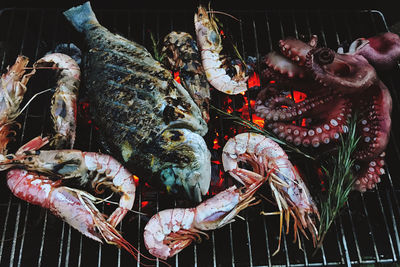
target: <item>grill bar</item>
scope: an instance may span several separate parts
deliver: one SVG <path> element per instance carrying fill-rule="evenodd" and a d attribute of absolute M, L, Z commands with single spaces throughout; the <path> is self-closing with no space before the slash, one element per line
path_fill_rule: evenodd
<path fill-rule="evenodd" d="M 369 219 L 368 212 L 367 208 L 366 208 L 364 195 L 365 194 L 361 193 L 361 200 L 363 205 L 363 209 L 367 219 L 367 223 L 371 238 L 374 250 L 375 256 L 376 261 L 378 261 L 379 257 L 378 251 L 376 246 L 375 237 L 373 233 L 371 223 Z"/>
<path fill-rule="evenodd" d="M 1 242 L 0 247 L 0 262 L 2 259 L 3 252 L 3 248 L 5 241 L 5 237 L 7 228 L 5 226 L 3 229 Z M 7 225 L 9 217 L 11 204 L 11 197 L 10 197 L 8 202 L 7 209 L 5 217 L 5 225 Z"/>
<path fill-rule="evenodd" d="M 214 267 L 217 266 L 216 254 L 215 239 L 215 235 L 213 231 L 211 234 L 212 245 L 213 265 Z"/>
<path fill-rule="evenodd" d="M 393 119 L 391 145 L 388 152 L 385 179 L 376 191 L 356 195 L 349 200 L 343 213 L 335 222 L 325 244 L 315 257 L 311 257 L 312 249 L 308 241 L 300 237 L 301 244 L 306 250 L 300 251 L 291 243 L 292 235 L 286 236 L 283 228 L 281 252 L 273 258 L 271 254 L 277 246 L 277 230 L 276 217 L 271 216 L 254 219 L 254 215 L 259 212 L 244 211 L 245 222 L 240 221 L 210 234 L 211 239 L 187 249 L 169 262 L 177 266 L 184 264 L 188 258 L 196 266 L 224 266 L 228 265 L 237 266 L 247 265 L 254 266 L 304 266 L 367 264 L 377 263 L 381 264 L 398 262 L 400 254 L 400 240 L 398 231 L 400 211 L 398 198 L 399 190 L 398 176 L 399 172 L 393 160 L 400 160 L 398 140 L 394 138 L 399 127 L 398 122 Z M 53 266 L 86 265 L 87 261 L 97 258 L 97 266 L 105 266 L 112 262 L 119 266 L 130 266 L 135 262 L 124 252 L 107 245 L 100 245 L 82 236 L 66 224 L 56 220 L 53 215 L 45 213 L 43 218 L 38 217 L 38 208 L 18 200 L 9 193 L 0 198 L 0 209 L 4 215 L 0 222 L 3 227 L 0 248 L 0 266 L 23 266 L 27 263 L 37 262 L 37 266 Z M 375 33 L 388 29 L 382 13 L 375 11 L 356 12 L 353 17 L 342 14 L 306 11 L 280 12 L 275 11 L 257 12 L 240 12 L 236 15 L 242 22 L 238 24 L 230 22 L 230 26 L 240 41 L 238 49 L 244 56 L 254 55 L 259 61 L 264 54 L 274 49 L 278 39 L 290 35 L 297 37 L 318 33 L 322 45 L 331 47 L 339 44 L 344 40 L 351 40 L 363 35 L 371 29 Z M 7 26 L 6 39 L 12 45 L 0 52 L 2 69 L 13 62 L 17 53 L 27 54 L 33 61 L 44 54 L 43 42 L 48 42 L 53 49 L 58 42 L 73 42 L 82 47 L 78 37 L 60 16 L 61 12 L 51 21 L 53 28 L 49 27 L 49 10 L 24 9 L 7 11 L 1 16 L 7 16 L 6 22 L 1 25 Z M 153 12 L 105 11 L 98 12 L 100 21 L 105 21 L 104 25 L 151 48 L 148 36 L 150 29 L 160 40 L 168 31 L 178 29 L 192 32 L 191 16 L 176 16 L 176 12 Z M 42 111 L 29 106 L 21 120 L 22 128 L 17 140 L 20 145 L 40 133 L 46 133 L 49 115 L 48 108 L 41 105 Z M 129 241 L 135 240 L 135 245 L 141 253 L 148 253 L 143 247 L 142 235 L 147 216 L 129 214 L 128 219 L 119 228 Z M 145 201 L 154 202 L 154 212 L 167 208 L 163 201 L 165 197 L 157 193 L 151 198 L 143 192 L 143 187 L 139 185 L 137 195 L 138 211 L 143 212 L 141 204 Z M 81 149 L 95 151 L 98 147 L 95 130 L 90 124 L 87 136 L 81 137 L 89 142 L 80 142 Z M 391 90 L 394 103 L 399 103 L 398 93 L 395 89 L 400 82 L 392 75 L 387 75 L 384 81 Z M 222 145 L 224 141 L 224 123 L 220 117 L 217 122 L 220 135 L 219 140 Z M 30 133 L 31 120 L 42 123 L 38 133 Z M 208 261 L 204 257 L 204 248 L 208 245 L 212 250 L 212 258 Z M 22 40 L 14 39 L 10 32 L 22 32 Z M 258 244 L 256 233 L 265 234 L 265 240 Z M 59 256 L 54 254 L 54 260 L 46 253 L 57 250 Z M 226 244 L 226 254 L 221 254 L 219 247 Z M 265 211 L 271 208 L 265 203 L 258 208 Z M 129 229 L 131 223 L 138 225 L 132 234 Z M 127 23 L 121 27 L 121 17 L 127 18 Z M 398 115 L 398 106 L 394 105 L 393 116 Z M 220 107 L 222 103 L 221 96 L 217 94 L 217 102 Z M 261 258 L 259 245 L 266 247 Z M 53 36 L 47 36 L 48 28 L 52 28 Z M 239 106 L 238 102 L 233 98 L 234 109 Z M 163 26 L 165 17 L 169 20 L 167 27 Z M 33 227 L 33 222 L 39 218 L 40 223 Z M 364 219 L 364 225 L 359 225 L 361 215 Z M 246 92 L 249 107 L 250 92 Z M 137 216 L 134 220 L 128 221 L 130 216 Z M 311 171 L 306 169 L 304 173 L 312 175 Z M 174 200 L 174 206 L 179 207 L 178 202 Z M 34 93 L 28 91 L 26 98 Z M 95 251 L 90 251 L 90 247 L 96 247 Z M 55 241 L 53 233 L 58 233 Z M 39 231 L 33 233 L 35 226 Z M 141 259 L 139 254 L 137 267 Z M 8 190 L 5 185 L 1 189 Z M 354 19 L 358 23 L 351 23 Z M 367 31 L 362 27 L 369 27 Z"/>
<path fill-rule="evenodd" d="M 341 217 L 337 218 L 339 219 L 340 230 L 341 240 L 343 246 L 344 254 L 345 258 L 344 259 L 347 266 L 351 265 L 350 262 L 350 258 L 348 250 L 346 238 L 344 234 L 344 231 L 342 222 L 342 218 Z M 343 258 L 343 253 L 342 255 L 342 260 Z"/>
<path fill-rule="evenodd" d="M 385 227 L 385 231 L 386 231 L 389 241 L 392 254 L 394 261 L 398 260 L 397 259 L 394 249 L 392 238 L 390 234 L 388 229 L 388 225 L 385 212 L 383 206 L 381 198 L 379 191 L 380 190 L 377 190 L 377 194 L 379 206 L 382 213 Z M 379 185 L 378 186 L 379 188 Z"/>
<path fill-rule="evenodd" d="M 267 229 L 268 225 L 266 221 L 266 217 L 264 215 L 263 217 L 263 223 L 265 236 L 266 246 L 266 257 L 268 266 L 272 266 L 271 259 L 271 254 L 270 252 L 271 250 L 269 246 L 268 230 Z M 265 210 L 264 205 L 262 205 L 263 208 L 261 209 Z"/>
<path fill-rule="evenodd" d="M 16 222 L 14 232 L 12 247 L 10 261 L 10 266 L 14 261 L 14 259 L 16 247 L 16 242 L 18 230 L 19 221 L 21 212 L 21 204 L 20 202 L 17 206 Z"/>
<path fill-rule="evenodd" d="M 24 244 L 26 231 L 27 221 L 28 221 L 29 207 L 30 206 L 28 202 L 26 205 L 26 210 L 24 219 L 24 223 L 23 230 L 21 236 L 21 243 L 18 258 L 17 266 L 21 266 L 22 254 L 24 248 Z"/>
<path fill-rule="evenodd" d="M 229 231 L 230 245 L 232 258 L 231 259 L 232 267 L 236 266 L 235 265 L 234 253 L 233 244 L 232 228 L 232 226 L 233 225 L 229 224 Z"/>
<path fill-rule="evenodd" d="M 360 254 L 360 249 L 358 240 L 353 220 L 349 204 L 347 201 L 346 206 L 347 212 L 349 215 L 349 219 L 351 224 L 353 237 L 354 237 L 356 250 L 357 251 L 358 263 L 361 263 L 362 259 L 361 252 Z"/>
<path fill-rule="evenodd" d="M 388 201 L 389 208 L 390 210 L 393 227 L 395 235 L 396 240 L 396 244 L 397 250 L 398 255 L 400 255 L 400 245 L 399 234 L 397 229 L 395 215 L 394 217 L 393 207 L 392 203 L 390 199 L 389 192 L 386 192 L 386 196 Z M 399 260 L 398 259 L 395 252 L 394 254 L 393 252 L 394 260 L 395 261 Z"/>
<path fill-rule="evenodd" d="M 42 258 L 44 246 L 45 239 L 46 233 L 47 217 L 48 217 L 47 213 L 45 213 L 44 218 L 42 234 L 42 238 L 40 243 L 40 247 L 38 259 L 38 266 L 41 266 L 42 264 Z M 60 259 L 61 257 L 62 253 L 61 255 L 60 253 Z"/>
<path fill-rule="evenodd" d="M 66 224 L 64 221 L 62 224 L 61 237 L 59 250 L 59 254 L 60 256 L 58 260 L 58 267 L 61 267 L 62 262 L 62 258 L 64 245 L 65 226 Z"/>

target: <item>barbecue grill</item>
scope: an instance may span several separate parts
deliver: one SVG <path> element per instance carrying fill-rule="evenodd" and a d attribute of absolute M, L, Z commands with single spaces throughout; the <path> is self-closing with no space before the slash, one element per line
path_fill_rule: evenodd
<path fill-rule="evenodd" d="M 243 211 L 237 221 L 209 234 L 209 239 L 190 246 L 168 261 L 173 266 L 305 266 L 368 264 L 391 264 L 399 262 L 400 252 L 400 170 L 397 166 L 400 159 L 400 123 L 398 119 L 400 115 L 400 71 L 397 66 L 393 71 L 378 74 L 391 92 L 394 104 L 392 115 L 393 121 L 391 137 L 387 150 L 385 173 L 376 189 L 363 193 L 353 192 L 343 211 L 331 228 L 321 249 L 313 256 L 314 249 L 310 241 L 301 236 L 300 240 L 303 250 L 298 250 L 298 245 L 292 243 L 293 235 L 282 235 L 281 251 L 275 256 L 271 257 L 278 245 L 279 231 L 279 216 L 259 216 L 261 210 L 277 210 L 274 206 L 266 202 Z M 109 245 L 102 245 L 85 237 L 47 211 L 20 200 L 12 195 L 5 182 L 5 173 L 0 173 L 0 266 L 139 266 L 143 258 L 140 254 L 137 261 L 125 251 Z M 260 58 L 271 50 L 276 50 L 278 40 L 286 36 L 309 38 L 313 34 L 317 34 L 321 45 L 333 48 L 360 37 L 368 37 L 389 29 L 383 14 L 374 10 L 346 11 L 285 11 L 229 11 L 228 12 L 240 19 L 241 23 L 224 18 L 225 31 L 232 34 L 242 55 Z M 0 38 L 0 67 L 3 74 L 7 66 L 13 64 L 18 54 L 28 56 L 32 63 L 60 43 L 72 43 L 84 49 L 83 39 L 65 20 L 60 9 L 17 8 L 3 11 L 0 16 L 2 31 Z M 172 11 L 94 10 L 101 24 L 111 30 L 144 45 L 151 51 L 150 31 L 160 40 L 172 30 L 186 31 L 194 36 L 193 11 Z M 126 239 L 142 253 L 148 255 L 143 243 L 143 228 L 152 214 L 167 208 L 190 206 L 186 202 L 158 192 L 142 183 L 138 188 L 134 208 L 149 215 L 129 213 L 118 228 Z M 37 97 L 18 118 L 21 125 L 14 142 L 9 144 L 9 151 L 13 152 L 21 145 L 38 135 L 51 133 L 51 123 L 49 112 L 50 94 L 45 94 Z M 85 115 L 85 99 L 81 103 L 75 148 L 87 151 L 98 151 L 100 147 L 96 127 Z M 28 90 L 23 104 L 36 93 L 52 86 L 51 72 L 44 71 L 28 83 Z M 212 113 L 213 127 L 223 136 L 227 130 L 222 119 Z M 315 175 L 307 165 L 302 171 L 308 181 L 315 179 Z M 217 108 L 222 105 L 222 95 L 217 93 L 213 103 Z M 99 205 L 102 211 L 113 209 L 113 205 L 104 203 Z M 222 186 L 227 187 L 233 181 L 225 176 Z M 221 165 L 213 163 L 213 173 L 219 173 Z M 214 159 L 218 161 L 218 153 L 211 147 Z M 222 137 L 218 141 L 222 147 L 225 141 Z M 237 105 L 233 96 L 233 109 Z M 210 135 L 207 142 L 211 145 Z M 163 265 L 157 261 L 155 265 Z M 82 87 L 84 97 L 84 83 Z"/>

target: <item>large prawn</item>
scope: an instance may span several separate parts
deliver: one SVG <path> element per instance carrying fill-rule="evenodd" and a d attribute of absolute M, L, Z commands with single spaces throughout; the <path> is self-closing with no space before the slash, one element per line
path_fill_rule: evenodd
<path fill-rule="evenodd" d="M 97 156 L 87 160 L 98 167 L 88 169 L 94 169 L 102 173 L 102 170 L 107 170 L 108 174 L 114 174 L 113 184 L 117 185 L 121 184 L 119 190 L 123 192 L 123 201 L 120 202 L 120 206 L 108 219 L 98 210 L 94 204 L 98 199 L 92 195 L 84 191 L 68 187 L 63 185 L 63 179 L 51 180 L 47 176 L 41 175 L 37 172 L 16 168 L 7 172 L 7 185 L 15 196 L 32 204 L 40 206 L 50 210 L 54 214 L 86 236 L 102 243 L 103 240 L 110 244 L 116 245 L 122 247 L 136 258 L 137 256 L 137 250 L 127 241 L 122 236 L 115 228 L 122 218 L 126 211 L 132 207 L 134 198 L 135 186 L 128 173 L 123 167 L 116 165 L 114 160 L 108 156 L 102 157 Z M 45 145 L 49 142 L 48 138 L 36 137 L 23 146 L 13 155 L 4 156 L 0 155 L 2 159 L 2 163 L 18 158 L 20 163 L 15 163 L 2 166 L 2 170 L 7 169 L 13 166 L 22 164 L 32 156 L 41 154 L 39 150 L 32 149 L 38 149 Z M 39 167 L 47 162 L 40 163 L 36 157 L 35 164 L 26 166 L 31 169 L 52 172 L 48 167 Z M 62 168 L 58 172 L 63 172 L 73 174 L 68 169 L 67 165 L 72 164 L 71 169 L 75 169 L 71 160 L 69 163 L 61 164 Z M 84 171 L 83 167 L 80 171 Z"/>
<path fill-rule="evenodd" d="M 144 231 L 144 242 L 147 249 L 152 255 L 165 260 L 166 259 L 173 256 L 189 245 L 194 241 L 201 242 L 201 235 L 208 236 L 204 231 L 218 229 L 229 223 L 233 222 L 235 217 L 239 212 L 247 207 L 258 203 L 255 199 L 254 194 L 261 185 L 265 182 L 266 178 L 260 180 L 245 188 L 237 188 L 233 186 L 219 193 L 213 197 L 203 202 L 194 208 L 179 208 L 163 210 L 153 216 L 146 225 Z"/>
<path fill-rule="evenodd" d="M 78 94 L 78 90 L 80 83 L 80 69 L 76 61 L 66 54 L 58 53 L 52 53 L 46 55 L 34 63 L 33 69 L 49 68 L 57 70 L 57 86 L 52 98 L 51 113 L 56 134 L 52 142 L 56 149 L 67 148 L 73 148 L 76 132 L 77 100 Z"/>
<path fill-rule="evenodd" d="M 26 85 L 30 78 L 35 72 L 33 69 L 29 74 L 25 74 L 25 68 L 30 60 L 26 57 L 21 55 L 22 56 L 18 56 L 14 64 L 11 68 L 8 68 L 8 72 L 1 76 L 0 85 L 0 154 L 7 154 L 7 145 L 10 140 L 10 134 L 15 133 L 11 128 L 15 124 L 15 120 L 20 113 L 19 107 L 23 99 L 25 93 L 27 89 Z"/>
<path fill-rule="evenodd" d="M 0 155 L 0 170 L 12 169 L 7 172 L 7 184 L 15 196 L 30 203 L 46 208 L 86 236 L 102 243 L 102 239 L 109 244 L 116 245 L 125 249 L 136 258 L 139 252 L 115 229 L 127 212 L 133 206 L 136 186 L 132 174 L 113 158 L 105 154 L 90 152 L 84 152 L 76 150 L 59 150 L 49 151 L 37 150 L 49 143 L 49 138 L 36 137 L 23 146 L 14 154 Z M 121 195 L 119 206 L 108 218 L 99 211 L 94 204 L 100 199 L 84 191 L 62 185 L 67 178 L 80 178 L 80 183 L 85 183 L 95 176 L 91 183 L 97 193 L 101 193 L 99 187 L 104 185 Z M 49 179 L 50 175 L 58 177 L 60 179 Z M 152 261 L 154 260 L 142 255 L 146 259 Z"/>
<path fill-rule="evenodd" d="M 224 68 L 225 60 L 220 61 L 220 53 L 222 49 L 222 42 L 218 27 L 213 14 L 208 12 L 200 5 L 197 13 L 194 17 L 195 29 L 197 37 L 197 43 L 200 49 L 203 67 L 208 81 L 214 88 L 228 94 L 238 94 L 247 90 L 247 84 L 248 76 L 246 76 L 245 69 L 242 65 L 236 65 L 234 66 L 236 74 L 232 77 L 229 76 Z"/>
<path fill-rule="evenodd" d="M 109 155 L 93 152 L 85 152 L 77 150 L 36 150 L 38 146 L 30 144 L 38 143 L 35 139 L 26 145 L 15 154 L 11 154 L 1 157 L 0 163 L 3 170 L 13 167 L 21 167 L 28 170 L 59 177 L 61 181 L 65 179 L 77 178 L 82 185 L 90 183 L 91 187 L 98 193 L 105 191 L 101 188 L 104 186 L 108 187 L 113 191 L 121 195 L 119 206 L 109 217 L 107 221 L 114 227 L 121 221 L 128 211 L 133 207 L 136 188 L 135 182 L 132 174 L 116 160 Z M 40 137 L 36 138 L 40 140 Z"/>
<path fill-rule="evenodd" d="M 288 232 L 289 228 L 289 221 L 291 215 L 294 220 L 294 228 L 295 242 L 299 234 L 298 229 L 307 237 L 304 229 L 308 229 L 312 236 L 313 242 L 315 244 L 318 233 L 315 223 L 315 219 L 319 217 L 319 212 L 305 184 L 297 171 L 288 159 L 287 155 L 279 145 L 267 137 L 254 133 L 242 133 L 228 140 L 223 149 L 222 159 L 224 170 L 229 172 L 231 176 L 240 182 L 248 186 L 261 180 L 266 176 L 272 176 L 269 180 L 269 185 L 280 211 L 280 240 L 282 231 L 283 217 L 285 215 Z M 239 162 L 243 161 L 249 164 L 253 170 L 248 170 L 240 167 Z M 280 242 L 278 247 L 274 254 L 278 252 L 280 248 Z"/>

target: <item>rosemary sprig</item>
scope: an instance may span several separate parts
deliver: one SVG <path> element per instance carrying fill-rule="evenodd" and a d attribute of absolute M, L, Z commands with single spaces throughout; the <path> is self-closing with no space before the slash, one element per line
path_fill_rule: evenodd
<path fill-rule="evenodd" d="M 236 55 L 245 67 L 245 69 L 247 69 L 247 65 L 244 59 L 240 53 L 238 49 L 236 44 L 232 43 L 232 46 Z"/>
<path fill-rule="evenodd" d="M 230 114 L 215 107 L 211 105 L 210 104 L 210 108 L 214 110 L 224 117 L 224 119 L 228 119 L 234 121 L 232 122 L 236 124 L 244 127 L 248 129 L 249 131 L 261 134 L 268 137 L 269 138 L 279 144 L 283 146 L 286 151 L 288 151 L 300 154 L 305 157 L 312 160 L 316 160 L 316 158 L 302 151 L 296 147 L 292 145 L 291 144 L 279 139 L 275 134 L 267 130 L 252 122 L 235 115 Z"/>
<path fill-rule="evenodd" d="M 327 183 L 327 188 L 326 195 L 320 196 L 320 209 L 321 213 L 318 242 L 316 251 L 314 253 L 321 247 L 325 237 L 332 223 L 340 213 L 342 208 L 348 199 L 349 194 L 355 181 L 352 169 L 354 162 L 352 155 L 355 150 L 360 137 L 356 135 L 357 114 L 354 114 L 351 119 L 348 120 L 348 133 L 343 136 L 341 134 L 341 142 L 338 149 L 338 153 L 331 157 L 326 163 L 321 166 L 326 177 Z"/>
<path fill-rule="evenodd" d="M 152 32 L 150 30 L 150 38 L 152 42 L 152 45 L 154 57 L 158 62 L 162 63 L 163 60 L 166 55 L 165 53 L 161 53 L 158 51 L 159 41 L 156 41 Z"/>

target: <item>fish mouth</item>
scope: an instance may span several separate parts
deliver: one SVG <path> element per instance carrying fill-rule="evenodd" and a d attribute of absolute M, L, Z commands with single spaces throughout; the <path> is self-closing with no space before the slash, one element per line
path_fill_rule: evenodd
<path fill-rule="evenodd" d="M 211 178 L 211 155 L 203 138 L 198 134 L 184 128 L 182 129 L 169 129 L 163 132 L 160 137 L 159 142 L 160 151 L 158 157 L 159 161 L 154 163 L 153 168 L 159 168 L 160 172 L 160 177 L 168 192 L 176 194 L 184 191 L 188 198 L 194 201 L 201 202 L 202 198 L 208 191 Z"/>

